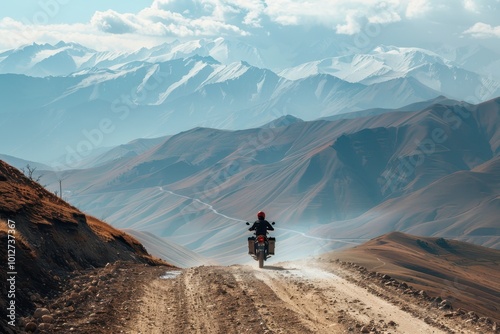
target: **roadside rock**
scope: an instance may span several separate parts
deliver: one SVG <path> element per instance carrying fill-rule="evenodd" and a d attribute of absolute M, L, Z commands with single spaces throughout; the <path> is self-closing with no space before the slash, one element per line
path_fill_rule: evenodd
<path fill-rule="evenodd" d="M 36 323 L 32 322 L 28 322 L 25 327 L 25 330 L 28 332 L 35 332 L 37 328 L 37 327 Z"/>
<path fill-rule="evenodd" d="M 439 305 L 439 308 L 442 309 L 452 309 L 452 305 L 450 301 L 448 300 L 442 300 Z"/>
<path fill-rule="evenodd" d="M 50 311 L 48 309 L 44 308 L 37 308 L 34 313 L 34 316 L 37 320 L 38 319 L 42 318 L 42 316 L 50 314 Z"/>
<path fill-rule="evenodd" d="M 53 316 L 49 315 L 50 314 L 46 314 L 41 317 L 42 323 L 53 323 L 54 321 L 54 320 Z"/>
<path fill-rule="evenodd" d="M 38 325 L 38 329 L 41 331 L 48 331 L 52 329 L 52 324 L 46 323 L 40 323 L 42 324 Z"/>
<path fill-rule="evenodd" d="M 370 333 L 371 331 L 372 330 L 368 327 L 366 326 L 362 326 L 364 327 L 361 327 L 361 333 Z"/>

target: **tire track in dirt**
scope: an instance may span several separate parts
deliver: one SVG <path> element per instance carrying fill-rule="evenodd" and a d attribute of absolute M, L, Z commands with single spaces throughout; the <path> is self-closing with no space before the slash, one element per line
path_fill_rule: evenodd
<path fill-rule="evenodd" d="M 320 323 L 327 324 L 332 322 L 332 318 L 352 329 L 365 327 L 366 330 L 375 330 L 381 333 L 385 332 L 398 333 L 444 333 L 407 313 L 396 306 L 358 286 L 332 273 L 313 267 L 301 265 L 294 270 L 288 270 L 280 272 L 263 272 L 258 275 L 269 284 L 280 285 L 284 282 L 299 286 L 306 292 L 307 304 Z"/>
<path fill-rule="evenodd" d="M 286 269 L 284 269 L 255 272 L 255 276 L 271 288 L 281 301 L 296 311 L 300 316 L 303 323 L 310 328 L 313 333 L 338 333 L 349 327 L 338 322 L 339 317 L 344 317 L 341 313 L 336 312 L 333 307 L 336 301 L 326 294 L 322 293 L 310 282 L 306 280 L 298 280 L 293 278 L 295 269 L 294 268 Z"/>
<path fill-rule="evenodd" d="M 337 322 L 348 329 L 360 331 L 363 327 L 368 331 L 372 330 L 382 333 L 414 333 L 417 327 L 419 333 L 444 333 L 392 304 L 360 287 L 330 272 L 296 262 L 286 270 L 257 271 L 256 277 L 260 279 L 275 290 L 285 302 L 293 302 L 308 314 L 308 319 L 314 319 L 317 333 L 329 333 L 341 331 L 341 326 L 334 327 Z"/>
<path fill-rule="evenodd" d="M 231 267 L 198 267 L 184 270 L 181 275 L 173 279 L 158 279 L 152 282 L 145 288 L 146 292 L 141 300 L 141 312 L 129 324 L 129 333 L 232 333 L 251 333 L 258 332 L 271 333 L 263 316 L 258 310 L 260 297 L 254 298 L 251 288 L 247 290 L 247 285 L 242 286 L 237 280 L 231 271 Z"/>
<path fill-rule="evenodd" d="M 265 333 L 295 333 L 299 334 L 318 333 L 314 324 L 314 320 L 309 318 L 307 312 L 302 311 L 301 308 L 294 303 L 290 303 L 283 300 L 270 285 L 256 277 L 256 271 L 248 267 L 238 267 L 231 270 L 241 288 L 250 296 L 256 307 L 257 313 L 260 319 L 259 323 L 265 331 Z"/>
<path fill-rule="evenodd" d="M 445 333 L 361 287 L 328 271 L 302 263 L 294 262 L 278 267 L 268 266 L 261 270 L 248 266 L 233 266 L 225 267 L 207 266 L 185 269 L 177 277 L 169 279 L 156 279 L 147 285 L 143 296 L 139 303 L 141 311 L 128 323 L 128 333 L 204 333 L 275 333 L 290 334 L 362 332 L 389 333 L 414 333 L 417 327 L 419 333 Z"/>

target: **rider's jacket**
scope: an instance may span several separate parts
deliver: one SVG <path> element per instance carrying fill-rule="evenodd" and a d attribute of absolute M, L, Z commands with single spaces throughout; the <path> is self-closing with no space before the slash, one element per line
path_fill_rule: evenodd
<path fill-rule="evenodd" d="M 256 231 L 256 235 L 265 235 L 267 234 L 267 230 L 274 230 L 273 226 L 266 220 L 264 219 L 260 219 L 256 221 L 255 221 L 251 227 L 250 226 L 249 231 L 253 231 L 254 230 Z"/>

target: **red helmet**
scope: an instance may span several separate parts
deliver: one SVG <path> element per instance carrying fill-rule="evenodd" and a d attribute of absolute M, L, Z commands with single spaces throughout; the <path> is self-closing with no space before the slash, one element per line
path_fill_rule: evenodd
<path fill-rule="evenodd" d="M 257 214 L 257 217 L 260 219 L 264 219 L 265 217 L 265 213 L 263 211 L 259 211 Z"/>

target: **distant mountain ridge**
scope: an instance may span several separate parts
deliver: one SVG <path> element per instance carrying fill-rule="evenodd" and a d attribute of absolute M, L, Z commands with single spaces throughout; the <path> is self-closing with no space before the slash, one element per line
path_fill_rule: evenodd
<path fill-rule="evenodd" d="M 493 74 L 498 79 L 500 75 L 499 55 L 493 51 L 481 46 L 462 47 L 457 49 L 450 49 L 443 46 L 431 46 L 432 50 L 428 49 L 381 45 L 364 54 L 354 54 L 350 51 L 339 48 L 335 41 L 305 45 L 284 57 L 279 57 L 279 68 L 276 67 L 276 60 L 270 60 L 277 55 L 277 50 L 261 49 L 238 40 L 219 37 L 214 39 L 205 38 L 183 42 L 177 40 L 149 48 L 143 48 L 130 52 L 97 51 L 76 43 L 60 41 L 56 44 L 35 44 L 27 45 L 0 53 L 0 73 L 14 73 L 40 77 L 49 76 L 62 76 L 84 70 L 112 68 L 136 61 L 155 63 L 195 56 L 211 57 L 226 65 L 234 62 L 245 61 L 253 66 L 270 69 L 276 72 L 304 75 L 309 70 L 328 69 L 342 72 L 348 61 L 355 60 L 364 66 L 355 66 L 352 75 L 358 76 L 363 73 L 369 73 L 365 70 L 357 71 L 374 59 L 382 60 L 372 69 L 379 68 L 378 75 L 387 74 L 393 71 L 406 70 L 418 64 L 433 63 L 455 66 L 483 75 Z M 295 71 L 301 69 L 300 73 Z"/>
<path fill-rule="evenodd" d="M 100 69 L 111 69 L 135 62 L 143 62 L 156 63 L 196 56 L 212 57 L 225 64 L 242 61 L 249 62 L 258 67 L 265 67 L 260 54 L 256 48 L 239 41 L 233 41 L 222 38 L 204 39 L 183 42 L 175 41 L 171 43 L 165 43 L 149 49 L 143 48 L 133 52 L 96 51 L 76 43 L 68 43 L 61 41 L 55 45 L 47 44 L 33 44 L 0 53 L 0 73 L 8 73 L 23 74 L 36 77 L 57 76 L 66 76 L 76 72 Z"/>
<path fill-rule="evenodd" d="M 376 108 L 363 110 L 357 112 L 353 112 L 335 115 L 321 118 L 325 120 L 332 121 L 343 119 L 349 119 L 372 116 L 378 115 L 390 112 L 403 111 L 419 111 L 436 104 L 463 106 L 472 107 L 472 104 L 467 103 L 463 101 L 458 101 L 450 99 L 444 96 L 440 96 L 427 101 L 423 101 L 410 104 L 399 108 L 393 109 Z"/>
<path fill-rule="evenodd" d="M 378 83 L 398 78 L 411 77 L 416 79 L 425 86 L 440 92 L 447 97 L 460 98 L 469 102 L 478 102 L 497 97 L 500 93 L 500 81 L 490 78 L 488 79 L 484 76 L 460 67 L 459 63 L 448 60 L 437 54 L 428 50 L 416 48 L 402 48 L 390 46 L 379 46 L 367 54 L 340 56 L 307 63 L 281 71 L 279 75 L 291 80 L 296 80 L 319 74 L 329 74 L 350 82 L 369 84 Z M 484 91 L 471 100 L 480 91 L 473 91 L 479 87 L 483 87 Z"/>
<path fill-rule="evenodd" d="M 56 185 L 57 177 L 63 178 L 72 203 L 88 210 L 122 228 L 129 227 L 150 232 L 163 237 L 173 237 L 181 244 L 208 257 L 222 256 L 219 239 L 227 240 L 227 247 L 243 247 L 240 240 L 244 227 L 242 221 L 249 220 L 261 209 L 268 211 L 270 218 L 278 220 L 277 233 L 284 247 L 291 249 L 298 239 L 312 243 L 311 252 L 380 235 L 395 230 L 431 236 L 451 237 L 495 248 L 500 246 L 500 234 L 496 227 L 499 209 L 498 157 L 500 153 L 500 99 L 496 99 L 477 105 L 460 104 L 445 100 L 418 111 L 403 111 L 387 112 L 379 115 L 333 121 L 292 121 L 287 125 L 234 131 L 196 128 L 165 138 L 164 142 L 140 155 L 88 169 L 68 171 L 58 174 L 47 174 L 45 181 L 50 187 Z"/>
<path fill-rule="evenodd" d="M 1 160 L 19 169 L 19 170 L 26 169 L 28 165 L 32 168 L 33 168 L 39 171 L 42 170 L 51 170 L 51 167 L 47 165 L 40 163 L 17 158 L 15 157 L 3 154 L 0 154 L 0 160 Z"/>
<path fill-rule="evenodd" d="M 211 58 L 195 56 L 191 58 L 173 60 L 154 64 L 140 62 L 128 64 L 114 70 L 104 70 L 71 76 L 38 78 L 12 74 L 0 75 L 0 83 L 6 86 L 0 93 L 5 108 L 2 113 L 5 121 L 14 124 L 23 124 L 23 128 L 4 128 L 5 135 L 15 139 L 15 154 L 10 153 L 3 142 L 0 149 L 9 154 L 19 156 L 32 156 L 34 160 L 54 159 L 55 152 L 66 153 L 68 157 L 88 155 L 92 150 L 104 146 L 113 146 L 139 138 L 157 137 L 168 134 L 172 134 L 198 126 L 228 129 L 239 129 L 259 126 L 289 113 L 301 119 L 309 120 L 338 113 L 360 110 L 375 106 L 392 108 L 436 97 L 440 93 L 426 87 L 413 78 L 403 78 L 367 86 L 359 83 L 350 83 L 329 75 L 322 74 L 295 81 L 291 81 L 281 78 L 271 71 L 254 67 L 244 62 L 223 65 Z M 66 167 L 76 167 L 69 160 Z M 35 143 L 30 139 L 34 136 L 38 139 Z"/>
<path fill-rule="evenodd" d="M 471 71 L 472 67 L 461 68 L 462 61 L 470 65 L 475 58 L 484 60 L 478 52 L 466 53 L 462 50 L 450 55 L 454 60 L 449 60 L 434 52 L 425 49 L 382 46 L 363 54 L 337 54 L 307 63 L 295 64 L 287 69 L 273 69 L 267 66 L 265 51 L 237 40 L 219 38 L 170 43 L 131 52 L 104 52 L 92 50 L 76 43 L 33 44 L 0 53 L 0 98 L 3 102 L 2 117 L 10 124 L 24 124 L 16 129 L 5 127 L 4 132 L 15 144 L 0 143 L 0 150 L 9 155 L 50 163 L 63 153 L 67 156 L 65 167 L 76 167 L 76 163 L 100 148 L 114 146 L 139 138 L 148 138 L 174 134 L 197 126 L 236 130 L 260 126 L 284 115 L 290 115 L 307 120 L 376 108 L 399 108 L 406 105 L 432 99 L 442 95 L 455 100 L 476 103 L 500 96 L 500 82 L 493 76 Z M 491 55 L 487 58 L 492 68 L 496 66 Z"/>

